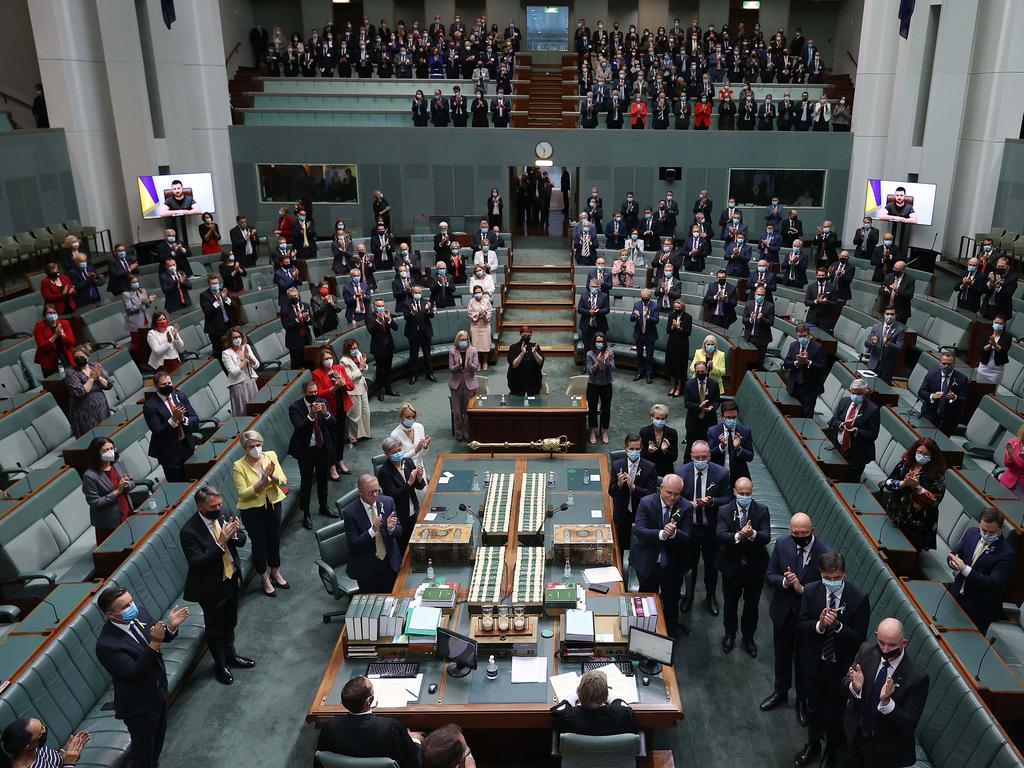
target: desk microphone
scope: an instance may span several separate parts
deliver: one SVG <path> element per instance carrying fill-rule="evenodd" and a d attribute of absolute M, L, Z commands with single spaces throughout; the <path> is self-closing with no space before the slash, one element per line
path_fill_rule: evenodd
<path fill-rule="evenodd" d="M 31 484 L 31 480 L 29 471 L 24 468 L 20 462 L 16 462 L 17 469 L 22 472 L 25 478 L 28 490 L 29 496 L 33 491 Z"/>
<path fill-rule="evenodd" d="M 921 418 L 921 411 L 919 407 L 922 403 L 919 393 L 916 397 L 914 405 L 906 412 L 903 415 L 914 418 Z"/>
<path fill-rule="evenodd" d="M 45 599 L 41 599 L 40 602 L 50 606 L 53 611 L 54 617 L 54 624 L 56 625 L 60 623 L 60 618 L 57 610 L 53 603 Z"/>
<path fill-rule="evenodd" d="M 993 636 L 990 638 L 985 638 L 988 644 L 987 648 L 979 662 L 977 669 L 974 676 L 976 682 L 980 682 L 980 672 L 984 661 L 994 645 L 996 644 L 997 638 Z"/>
<path fill-rule="evenodd" d="M 884 520 L 879 529 L 879 532 L 876 538 L 878 548 L 880 551 L 883 547 L 882 539 L 882 535 L 886 526 L 891 522 L 887 514 Z"/>
<path fill-rule="evenodd" d="M 459 508 L 458 506 L 459 511 L 470 514 L 482 520 L 482 518 L 478 511 L 470 508 L 464 503 L 460 503 Z"/>
<path fill-rule="evenodd" d="M 944 587 L 943 588 L 943 593 L 940 597 L 935 606 L 931 615 L 931 619 L 936 622 L 937 616 L 938 610 L 948 594 L 950 594 L 950 590 Z"/>
<path fill-rule="evenodd" d="M 556 511 L 566 511 L 569 507 L 567 503 L 563 502 L 560 506 L 551 510 L 552 517 Z M 547 514 L 545 514 L 542 520 L 540 525 L 534 533 L 539 534 L 543 530 L 547 520 Z"/>
<path fill-rule="evenodd" d="M 851 506 L 854 512 L 857 512 L 857 501 L 861 492 L 865 487 L 864 483 L 860 483 L 858 486 L 857 491 L 855 492 Z"/>

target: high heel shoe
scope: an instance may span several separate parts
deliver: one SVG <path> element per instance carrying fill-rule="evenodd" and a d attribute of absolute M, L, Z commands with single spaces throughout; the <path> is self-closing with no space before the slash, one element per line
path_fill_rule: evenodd
<path fill-rule="evenodd" d="M 268 597 L 275 598 L 277 597 L 277 593 L 276 590 L 271 591 L 267 591 L 266 587 L 264 585 L 263 590 L 263 594 Z"/>

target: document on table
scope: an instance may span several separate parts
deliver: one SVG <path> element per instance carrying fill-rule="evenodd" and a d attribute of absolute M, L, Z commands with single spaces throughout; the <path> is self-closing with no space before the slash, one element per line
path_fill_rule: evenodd
<path fill-rule="evenodd" d="M 578 701 L 577 694 L 577 689 L 580 679 L 580 675 L 576 672 L 569 672 L 551 676 L 548 679 L 553 690 L 556 703 L 565 700 L 574 705 Z"/>
<path fill-rule="evenodd" d="M 639 703 L 638 689 L 636 683 L 636 677 L 628 677 L 621 672 L 615 664 L 609 664 L 597 669 L 605 674 L 609 688 L 608 697 L 609 701 L 619 698 L 628 704 Z"/>
<path fill-rule="evenodd" d="M 585 579 L 589 584 L 602 583 L 622 582 L 623 580 L 620 571 L 614 566 L 607 566 L 596 568 L 588 568 L 583 571 Z"/>
<path fill-rule="evenodd" d="M 533 657 L 526 657 L 512 656 L 511 683 L 544 683 L 547 678 L 547 658 L 543 656 Z"/>
<path fill-rule="evenodd" d="M 414 702 L 419 699 L 423 677 L 422 673 L 413 678 L 374 678 L 373 686 L 377 707 L 402 708 L 406 707 L 410 701 Z"/>

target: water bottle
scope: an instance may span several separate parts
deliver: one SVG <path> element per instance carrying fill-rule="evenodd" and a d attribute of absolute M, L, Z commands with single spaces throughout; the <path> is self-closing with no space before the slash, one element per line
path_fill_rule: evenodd
<path fill-rule="evenodd" d="M 500 403 L 501 407 L 506 405 L 506 396 L 503 392 L 501 395 Z"/>
<path fill-rule="evenodd" d="M 65 376 L 66 370 L 64 365 L 62 361 L 58 360 L 58 371 L 59 377 L 63 379 Z"/>
<path fill-rule="evenodd" d="M 572 489 L 570 487 L 566 500 L 566 504 L 569 506 L 574 506 L 574 494 Z"/>
<path fill-rule="evenodd" d="M 553 471 L 549 471 L 547 477 L 547 487 L 551 488 L 555 487 L 555 474 Z"/>
<path fill-rule="evenodd" d="M 432 563 L 432 559 L 428 558 L 426 572 L 426 576 L 428 580 L 433 580 L 435 576 L 434 568 Z"/>
<path fill-rule="evenodd" d="M 569 584 L 572 580 L 572 569 L 570 559 L 566 557 L 563 571 L 563 575 L 564 583 Z"/>
<path fill-rule="evenodd" d="M 484 487 L 489 487 L 491 479 L 491 472 L 487 469 L 484 474 Z"/>
<path fill-rule="evenodd" d="M 583 484 L 585 485 L 589 485 L 590 481 L 590 474 L 589 470 L 585 470 L 584 473 L 583 480 Z"/>
<path fill-rule="evenodd" d="M 480 486 L 478 472 L 474 471 L 471 489 L 473 493 L 474 492 L 480 492 Z"/>

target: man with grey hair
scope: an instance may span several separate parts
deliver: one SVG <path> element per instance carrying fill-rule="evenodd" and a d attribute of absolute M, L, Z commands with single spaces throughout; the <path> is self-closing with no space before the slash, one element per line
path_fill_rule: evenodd
<path fill-rule="evenodd" d="M 829 422 L 829 428 L 832 432 L 832 439 L 840 454 L 849 464 L 848 482 L 859 482 L 865 466 L 875 459 L 875 446 L 880 426 L 880 409 L 868 398 L 869 388 L 865 380 L 857 378 L 849 386 L 849 394 L 840 399 Z"/>
<path fill-rule="evenodd" d="M 439 231 L 434 237 L 434 244 L 435 260 L 440 260 L 447 263 L 451 257 L 453 244 L 453 240 L 449 232 L 449 227 L 448 222 L 442 221 L 439 225 Z"/>
<path fill-rule="evenodd" d="M 577 688 L 578 705 L 574 705 L 565 699 L 551 709 L 555 730 L 561 733 L 574 733 L 591 736 L 606 736 L 634 732 L 634 712 L 623 699 L 616 697 L 610 699 L 607 678 L 604 672 L 596 669 L 583 673 Z"/>
<path fill-rule="evenodd" d="M 382 450 L 387 460 L 378 472 L 377 478 L 383 495 L 393 500 L 397 517 L 401 528 L 401 535 L 398 539 L 400 551 L 404 554 L 416 522 L 419 510 L 418 492 L 426 487 L 423 468 L 415 464 L 412 459 L 406 457 L 399 440 L 389 435 L 382 443 Z"/>
<path fill-rule="evenodd" d="M 577 307 L 580 337 L 583 343 L 583 351 L 584 357 L 591 346 L 592 339 L 597 332 L 607 333 L 609 327 L 608 318 L 610 310 L 609 296 L 601 288 L 601 281 L 595 277 L 588 280 L 588 290 L 580 295 Z"/>
<path fill-rule="evenodd" d="M 401 557 L 398 542 L 402 535 L 402 529 L 396 513 L 394 500 L 382 494 L 378 480 L 372 474 L 361 474 L 357 480 L 358 497 L 347 505 L 342 512 L 346 536 L 349 544 L 350 554 L 347 564 L 347 575 L 358 582 L 360 591 L 365 593 L 390 592 L 401 564 Z"/>

